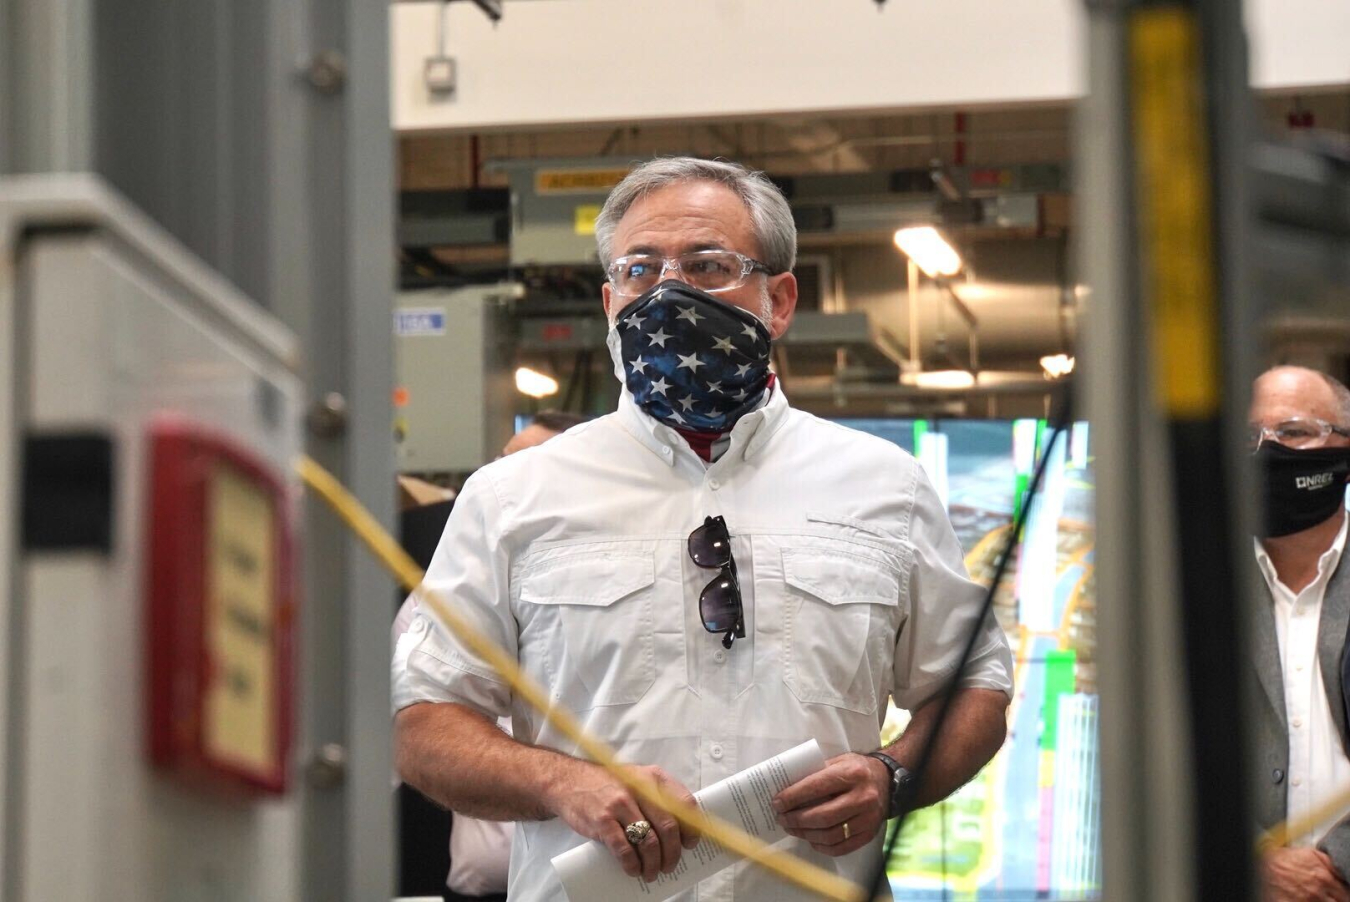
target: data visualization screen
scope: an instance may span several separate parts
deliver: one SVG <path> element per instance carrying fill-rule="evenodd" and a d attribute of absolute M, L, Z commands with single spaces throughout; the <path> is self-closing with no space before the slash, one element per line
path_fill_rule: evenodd
<path fill-rule="evenodd" d="M 887 868 L 897 899 L 974 900 L 1094 899 L 1100 897 L 1100 780 L 1098 758 L 1092 458 L 1089 425 L 1075 422 L 1054 444 L 1040 491 L 1031 502 L 1027 526 L 995 598 L 995 614 L 1014 652 L 1016 689 L 1009 716 L 1009 735 L 1001 751 L 969 784 L 944 802 L 910 815 Z M 839 419 L 838 423 L 890 440 L 916 456 L 945 503 L 972 578 L 988 585 L 1017 511 L 1025 504 L 1034 468 L 1052 433 L 1040 420 L 953 420 Z M 883 735 L 888 743 L 903 727 L 908 715 L 891 708 Z"/>

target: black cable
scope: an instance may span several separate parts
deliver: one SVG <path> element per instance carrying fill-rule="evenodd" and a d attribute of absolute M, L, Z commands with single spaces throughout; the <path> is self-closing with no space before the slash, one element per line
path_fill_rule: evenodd
<path fill-rule="evenodd" d="M 1072 383 L 1065 380 L 1051 432 L 1002 550 L 978 617 L 965 645 L 960 662 L 947 688 L 943 691 L 937 717 L 923 747 L 919 760 L 912 770 L 916 794 L 921 790 L 937 741 L 950 714 L 953 699 L 987 619 L 991 613 L 995 596 L 1004 576 L 1013 552 L 1018 544 L 1056 441 L 1069 424 L 1072 414 Z M 887 867 L 910 810 L 905 810 L 895 818 L 892 830 L 885 842 L 882 855 L 870 884 L 869 899 L 874 899 L 887 876 Z"/>

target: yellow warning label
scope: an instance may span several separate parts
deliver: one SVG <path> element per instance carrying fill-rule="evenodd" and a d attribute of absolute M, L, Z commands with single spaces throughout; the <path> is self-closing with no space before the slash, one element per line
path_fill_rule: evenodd
<path fill-rule="evenodd" d="M 630 170 L 620 169 L 542 169 L 535 173 L 535 190 L 537 194 L 582 193 L 595 194 L 605 194 L 626 176 Z"/>
<path fill-rule="evenodd" d="M 204 745 L 212 756 L 258 771 L 268 771 L 275 765 L 276 735 L 275 649 L 274 640 L 276 597 L 275 525 L 271 502 L 265 493 L 228 466 L 217 467 L 210 486 L 207 557 L 207 604 L 204 632 L 212 672 L 204 700 Z"/>
<path fill-rule="evenodd" d="M 580 205 L 575 208 L 574 223 L 575 233 L 580 236 L 594 235 L 596 230 L 596 221 L 601 210 L 601 205 Z"/>
<path fill-rule="evenodd" d="M 1212 243 L 1213 211 L 1205 130 L 1206 116 L 1202 91 L 1198 27 L 1194 14 L 1181 8 L 1144 8 L 1133 14 L 1130 27 L 1131 76 L 1144 287 L 1152 318 L 1155 391 L 1163 411 L 1178 418 L 1200 418 L 1218 414 L 1221 389 L 1216 277 Z"/>

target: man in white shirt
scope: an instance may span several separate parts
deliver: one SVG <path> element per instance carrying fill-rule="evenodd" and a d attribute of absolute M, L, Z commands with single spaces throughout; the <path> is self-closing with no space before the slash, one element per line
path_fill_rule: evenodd
<path fill-rule="evenodd" d="M 514 825 L 510 821 L 484 820 L 456 814 L 451 822 L 449 842 L 449 871 L 444 882 L 453 899 L 500 899 L 507 889 L 509 857 Z M 534 415 L 530 423 L 507 440 L 501 452 L 501 458 L 540 444 L 585 421 L 587 417 L 556 410 L 544 410 Z M 419 536 L 408 536 L 408 514 L 405 510 L 404 545 L 420 566 L 428 567 L 432 550 L 423 546 L 421 533 L 431 524 L 417 523 Z M 409 595 L 396 614 L 392 630 L 394 644 L 407 630 L 418 611 L 417 595 Z M 442 502 L 416 509 L 430 512 L 439 518 L 438 535 L 443 529 L 449 503 Z M 502 730 L 511 732 L 510 717 L 502 717 L 498 723 Z"/>
<path fill-rule="evenodd" d="M 967 782 L 1003 743 L 1012 669 L 1007 640 L 991 616 L 980 620 L 983 589 L 970 581 L 943 506 L 914 459 L 893 445 L 793 410 L 768 369 L 769 344 L 787 330 L 796 306 L 795 231 L 787 201 L 770 181 L 735 164 L 674 157 L 639 166 L 614 190 L 596 224 L 612 353 L 624 390 L 617 412 L 484 468 L 466 483 L 428 573 L 427 584 L 459 608 L 638 772 L 680 798 L 813 737 L 831 758 L 826 769 L 784 790 L 775 802 L 793 852 L 861 883 L 879 861 L 885 818 L 899 807 L 931 804 Z M 498 676 L 441 625 L 422 613 L 398 644 L 393 665 L 397 760 L 403 778 L 446 806 L 481 818 L 517 820 L 509 888 L 514 899 L 564 899 L 550 859 L 589 838 L 603 841 L 630 875 L 670 872 L 696 840 L 664 812 L 649 809 L 514 696 Z M 698 899 L 804 899 L 812 897 L 743 864 L 699 884 Z M 909 775 L 933 726 L 940 694 L 955 682 L 954 704 L 921 787 Z M 877 750 L 888 695 L 914 716 L 901 739 Z M 979 636 L 966 670 L 958 671 L 967 637 Z M 514 739 L 495 728 L 494 719 L 512 715 Z"/>
<path fill-rule="evenodd" d="M 1266 491 L 1261 538 L 1255 542 L 1256 557 L 1270 594 L 1270 603 L 1258 609 L 1254 641 L 1258 675 L 1264 695 L 1257 712 L 1258 761 L 1260 768 L 1258 808 L 1263 829 L 1278 820 L 1306 817 L 1350 785 L 1342 663 L 1350 614 L 1350 568 L 1341 566 L 1346 539 L 1345 484 L 1350 465 L 1350 391 L 1329 376 L 1301 367 L 1276 367 L 1255 380 L 1250 416 L 1251 440 Z M 1350 819 L 1333 818 L 1290 847 L 1267 853 L 1263 865 L 1268 900 L 1350 900 Z"/>

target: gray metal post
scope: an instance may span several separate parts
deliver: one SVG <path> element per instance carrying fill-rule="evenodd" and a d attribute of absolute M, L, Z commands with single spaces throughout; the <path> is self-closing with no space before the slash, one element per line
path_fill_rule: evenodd
<path fill-rule="evenodd" d="M 394 461 L 392 435 L 393 140 L 388 123 L 387 9 L 357 0 L 331 4 L 316 1 L 300 16 L 294 4 L 271 3 L 269 33 L 276 46 L 269 58 L 268 113 L 274 152 L 268 162 L 273 189 L 269 233 L 273 310 L 299 333 L 308 355 L 311 405 L 309 452 L 340 476 L 385 524 L 392 522 Z M 303 685 L 308 784 L 305 801 L 304 898 L 354 901 L 389 897 L 393 887 L 393 845 L 388 665 L 393 583 L 327 510 L 311 505 L 306 522 L 307 580 Z"/>
<path fill-rule="evenodd" d="M 92 0 L 0 0 L 0 174 L 91 169 L 93 157 L 93 81 L 91 48 Z"/>
<path fill-rule="evenodd" d="M 1154 382 L 1160 349 L 1151 341 L 1154 307 L 1147 303 L 1162 283 L 1141 281 L 1150 270 L 1149 254 L 1137 243 L 1146 193 L 1132 176 L 1141 171 L 1131 117 L 1130 69 L 1127 41 L 1130 18 L 1145 4 L 1089 2 L 1089 94 L 1078 122 L 1079 193 L 1085 209 L 1114 212 L 1085 220 L 1079 251 L 1091 292 L 1083 358 L 1088 410 L 1097 438 L 1097 572 L 1100 607 L 1099 673 L 1102 693 L 1104 899 L 1242 898 L 1248 820 L 1196 809 L 1198 796 L 1216 801 L 1213 775 L 1242 756 L 1240 704 L 1221 706 L 1230 734 L 1220 737 L 1191 700 L 1202 681 L 1217 676 L 1232 691 L 1238 678 L 1214 673 L 1201 657 L 1218 655 L 1237 671 L 1245 653 L 1236 595 L 1253 588 L 1224 567 L 1235 591 L 1219 600 L 1196 589 L 1197 568 L 1216 564 L 1213 551 L 1182 559 L 1182 547 L 1196 553 L 1197 535 L 1180 533 L 1179 522 L 1199 512 L 1178 513 L 1177 465 L 1228 475 L 1227 492 L 1209 496 L 1208 509 L 1228 511 L 1201 539 L 1236 563 L 1250 555 L 1249 483 L 1241 434 L 1253 358 L 1243 263 L 1249 213 L 1245 199 L 1248 89 L 1240 17 L 1227 0 L 1197 4 L 1204 66 L 1195 86 L 1206 97 L 1205 123 L 1196 123 L 1210 167 L 1198 169 L 1212 184 L 1214 265 L 1222 366 L 1221 425 L 1217 406 L 1204 415 L 1162 409 Z M 1207 620 L 1215 632 L 1198 640 L 1196 612 L 1216 605 L 1230 605 L 1227 624 Z M 1242 783 L 1225 777 L 1229 808 Z M 1210 439 L 1197 444 L 1201 430 L 1211 430 Z"/>

